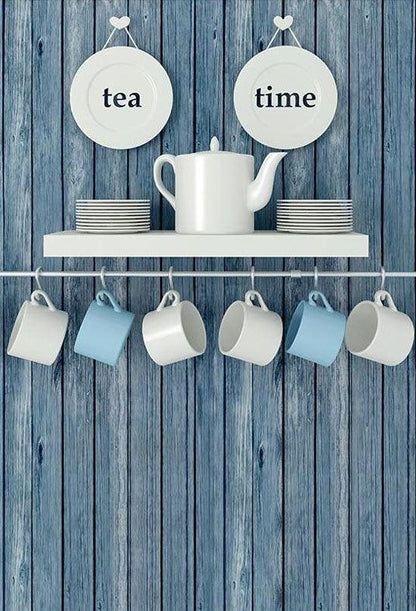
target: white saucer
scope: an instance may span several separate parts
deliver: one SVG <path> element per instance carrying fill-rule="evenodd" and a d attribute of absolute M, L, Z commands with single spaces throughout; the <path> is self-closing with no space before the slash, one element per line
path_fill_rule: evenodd
<path fill-rule="evenodd" d="M 334 229 L 328 230 L 330 229 L 310 230 L 305 230 L 285 228 L 277 228 L 277 231 L 280 232 L 294 233 L 303 234 L 320 234 L 351 233 L 352 231 L 353 230 L 339 229 Z"/>
<path fill-rule="evenodd" d="M 352 204 L 352 199 L 277 199 L 277 205 L 282 204 L 340 204 Z"/>
<path fill-rule="evenodd" d="M 150 231 L 150 228 L 140 229 L 122 229 L 118 230 L 104 229 L 97 229 L 99 230 L 91 229 L 81 229 L 77 227 L 75 231 L 83 233 L 104 234 L 127 234 L 147 232 Z"/>

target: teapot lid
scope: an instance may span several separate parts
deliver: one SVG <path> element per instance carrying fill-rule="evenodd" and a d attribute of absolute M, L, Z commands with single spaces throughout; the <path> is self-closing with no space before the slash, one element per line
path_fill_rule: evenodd
<path fill-rule="evenodd" d="M 237 153 L 232 151 L 228 151 L 220 150 L 220 146 L 218 138 L 215 136 L 211 138 L 210 145 L 210 149 L 208 150 L 178 155 L 178 157 L 198 156 L 213 155 L 218 154 L 222 156 L 225 155 L 229 155 L 241 157 L 253 157 L 249 154 Z"/>
<path fill-rule="evenodd" d="M 228 151 L 220 150 L 220 144 L 218 139 L 215 135 L 211 138 L 210 145 L 210 149 L 207 151 L 201 151 L 193 154 L 212 154 L 229 155 L 246 156 L 250 156 L 250 155 L 238 153 L 232 151 Z"/>

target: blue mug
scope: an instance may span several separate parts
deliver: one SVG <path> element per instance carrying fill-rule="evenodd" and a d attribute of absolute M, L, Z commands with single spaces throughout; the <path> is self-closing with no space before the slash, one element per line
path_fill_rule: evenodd
<path fill-rule="evenodd" d="M 346 317 L 341 313 L 333 310 L 326 298 L 320 291 L 314 290 L 309 293 L 308 301 L 301 301 L 293 314 L 286 337 L 285 347 L 287 352 L 302 358 L 327 367 L 333 363 L 339 352 L 343 341 L 346 324 Z M 317 304 L 318 297 L 322 300 L 323 307 Z"/>
<path fill-rule="evenodd" d="M 114 366 L 117 362 L 129 335 L 134 318 L 134 314 L 122 309 L 111 292 L 107 290 L 100 290 L 89 307 L 80 328 L 75 342 L 74 351 L 79 354 L 96 360 L 103 363 Z"/>

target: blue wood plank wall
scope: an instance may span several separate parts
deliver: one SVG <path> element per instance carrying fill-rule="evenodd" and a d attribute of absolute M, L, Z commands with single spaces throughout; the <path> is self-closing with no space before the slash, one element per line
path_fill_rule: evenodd
<path fill-rule="evenodd" d="M 350 357 L 344 349 L 334 367 L 326 370 L 281 354 L 265 369 L 221 358 L 214 340 L 225 306 L 245 293 L 246 280 L 199 279 L 174 282 L 187 298 L 195 300 L 206 322 L 210 344 L 204 357 L 160 370 L 147 358 L 139 333 L 141 316 L 157 304 L 165 283 L 154 280 L 108 280 L 120 299 L 139 315 L 128 348 L 115 371 L 72 353 L 76 331 L 95 289 L 92 280 L 46 280 L 44 285 L 71 314 L 70 330 L 60 360 L 50 369 L 4 356 L 4 347 L 19 306 L 32 289 L 28 280 L 8 279 L 0 287 L 3 310 L 0 369 L 2 383 L 0 492 L 1 608 L 9 611 L 70 609 L 198 611 L 236 610 L 402 610 L 416 608 L 415 357 L 393 370 Z M 43 233 L 73 226 L 76 197 L 153 197 L 152 219 L 154 227 L 173 228 L 173 211 L 152 186 L 152 163 L 161 152 L 177 153 L 206 149 L 213 134 L 229 149 L 255 153 L 257 166 L 267 151 L 243 132 L 232 109 L 234 79 L 245 62 L 268 43 L 275 14 L 293 14 L 299 40 L 329 63 L 338 83 L 339 107 L 332 128 L 315 144 L 289 154 L 276 175 L 274 197 L 353 197 L 357 229 L 370 233 L 369 260 L 317 260 L 319 268 L 361 270 L 379 268 L 415 269 L 415 4 L 413 0 L 17 0 L 2 0 L 0 10 L 2 93 L 0 100 L 2 148 L 0 158 L 3 247 L 0 251 L 0 265 L 6 269 L 57 268 L 168 269 L 248 269 L 253 262 L 261 269 L 311 268 L 314 260 L 220 259 L 42 260 Z M 140 47 L 162 60 L 174 87 L 174 109 L 162 135 L 136 151 L 111 151 L 92 144 L 76 127 L 69 109 L 69 87 L 76 68 L 92 53 L 102 47 L 109 33 L 109 16 L 130 14 L 131 30 Z M 310 286 L 306 280 L 262 280 L 257 283 L 268 303 L 288 317 Z M 331 279 L 322 283 L 332 303 L 344 311 L 376 290 L 378 281 Z M 399 307 L 415 317 L 415 282 L 399 279 L 388 283 Z M 256 216 L 258 228 L 273 227 L 274 207 L 270 205 Z"/>

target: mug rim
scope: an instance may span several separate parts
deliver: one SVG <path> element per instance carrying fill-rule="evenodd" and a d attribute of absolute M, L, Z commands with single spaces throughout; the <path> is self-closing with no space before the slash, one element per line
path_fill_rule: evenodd
<path fill-rule="evenodd" d="M 236 349 L 241 339 L 246 318 L 246 307 L 250 307 L 240 300 L 236 300 L 228 306 L 223 316 L 220 326 L 218 338 L 218 345 L 221 352 L 225 355 L 229 355 L 232 351 Z M 227 320 L 234 310 L 238 308 L 242 313 L 242 317 L 239 328 L 238 335 L 231 347 L 225 349 L 223 342 L 224 342 L 223 337 L 225 325 L 227 324 Z"/>
<path fill-rule="evenodd" d="M 363 354 L 369 350 L 375 342 L 378 334 L 380 309 L 385 306 L 379 305 L 373 301 L 369 300 L 363 300 L 354 306 L 349 315 L 347 321 L 345 337 L 345 343 L 348 350 L 355 355 L 359 355 Z M 368 308 L 372 311 L 371 312 L 375 317 L 376 324 L 375 331 L 369 341 L 368 340 L 364 347 L 358 348 L 352 347 L 348 335 L 348 325 L 354 324 L 351 321 L 354 314 L 356 315 L 359 310 L 363 308 L 363 307 Z"/>
<path fill-rule="evenodd" d="M 191 350 L 192 350 L 198 354 L 202 354 L 205 352 L 207 341 L 205 325 L 198 309 L 191 301 L 184 300 L 179 303 L 174 307 L 179 307 L 181 328 L 185 338 Z M 189 337 L 191 332 L 186 323 L 184 325 L 184 317 L 187 316 L 186 311 L 192 312 L 193 321 L 198 321 L 200 337 L 197 338 L 196 342 L 190 341 L 194 339 Z"/>
<path fill-rule="evenodd" d="M 291 318 L 288 329 L 286 334 L 285 345 L 285 349 L 286 351 L 290 350 L 294 343 L 301 329 L 304 322 L 303 313 L 304 315 L 305 306 L 310 304 L 304 300 L 301 300 L 298 304 Z"/>
<path fill-rule="evenodd" d="M 7 348 L 7 354 L 11 350 L 13 345 L 15 344 L 19 337 L 28 308 L 29 305 L 32 305 L 30 301 L 25 300 L 21 306 L 14 322 L 11 334 L 9 340 Z"/>

